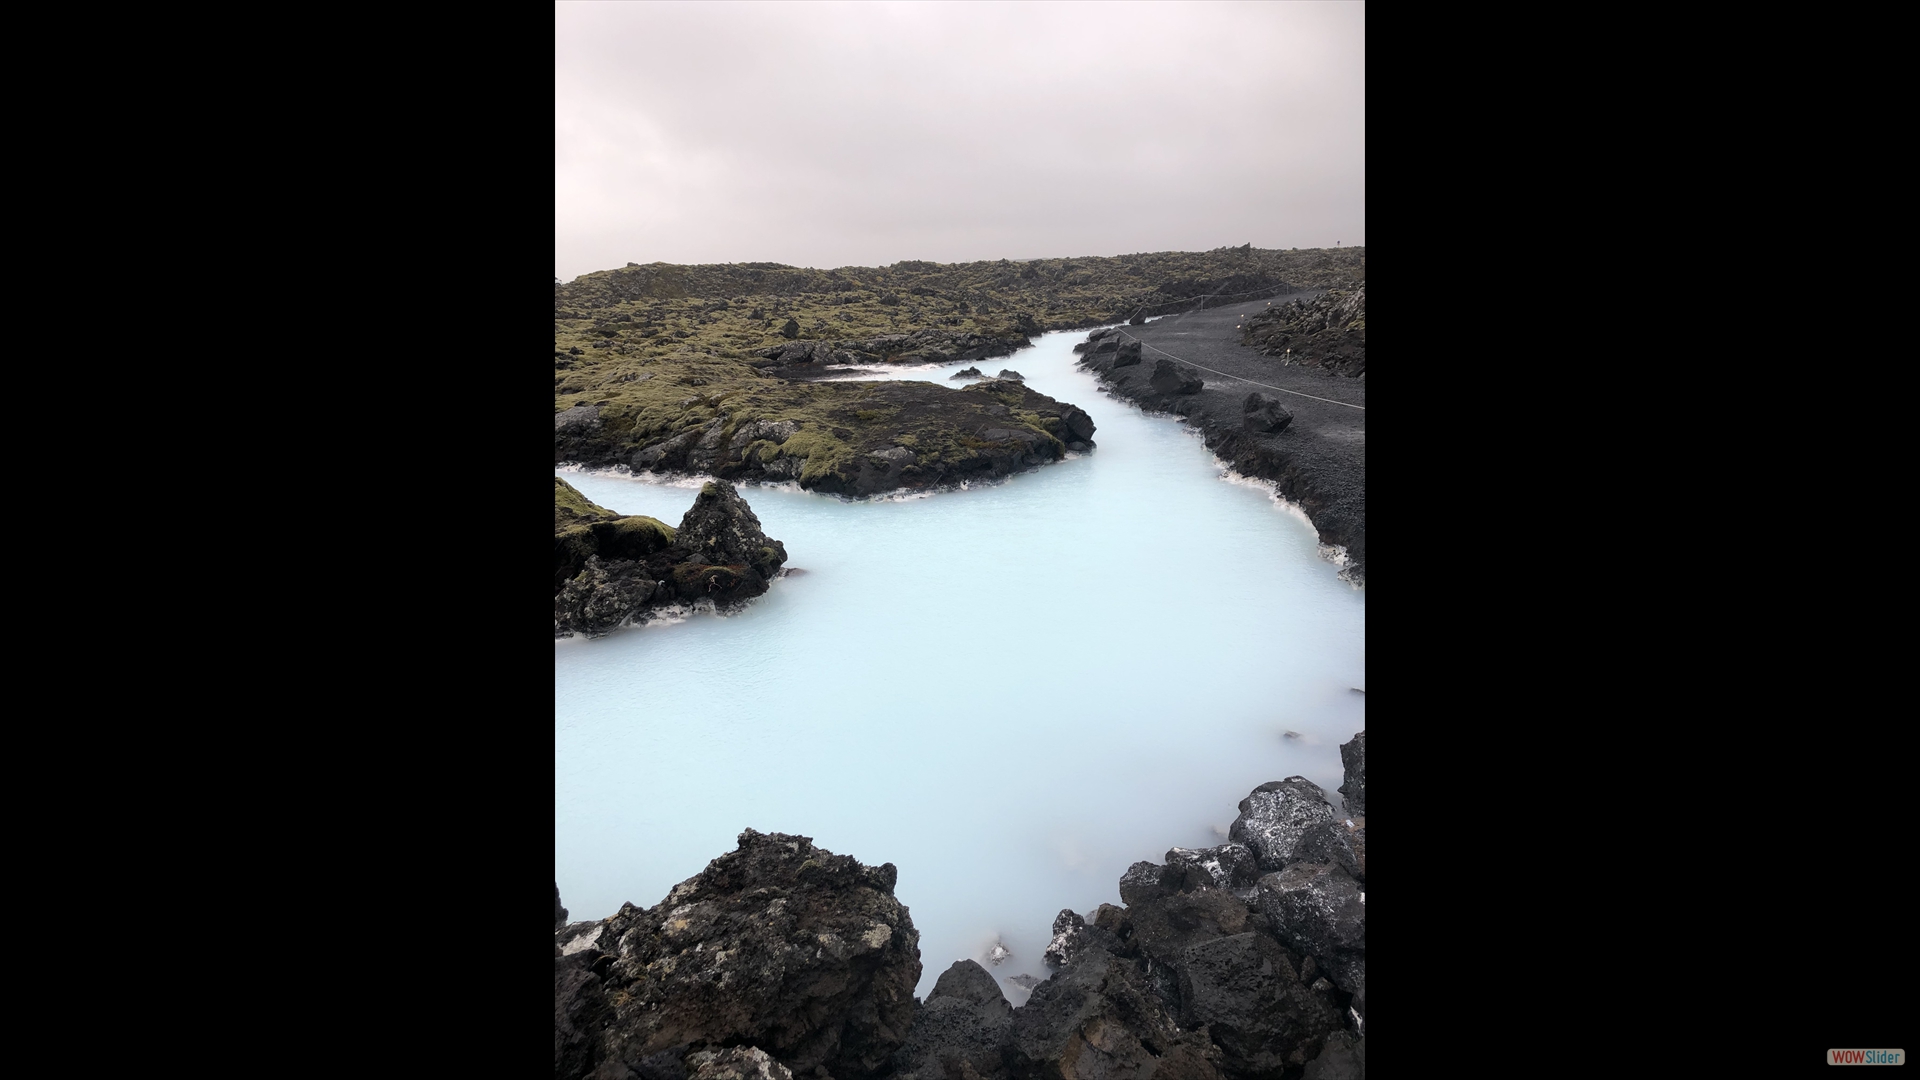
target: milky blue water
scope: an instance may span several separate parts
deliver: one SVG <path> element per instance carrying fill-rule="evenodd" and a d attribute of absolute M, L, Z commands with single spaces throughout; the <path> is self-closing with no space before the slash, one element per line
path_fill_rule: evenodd
<path fill-rule="evenodd" d="M 997 940 L 1014 954 L 992 970 L 1017 1005 L 1026 995 L 1004 977 L 1048 974 L 1040 961 L 1057 911 L 1119 902 L 1116 882 L 1131 862 L 1222 841 L 1240 800 L 1258 783 L 1303 774 L 1339 800 L 1339 745 L 1364 727 L 1365 594 L 1338 578 L 1305 518 L 1257 482 L 1236 481 L 1182 425 L 1102 395 L 1092 377 L 1073 368 L 1079 332 L 1046 335 L 1032 348 L 979 367 L 1018 369 L 1034 389 L 1085 408 L 1097 422 L 1096 450 L 995 485 L 900 500 L 849 502 L 786 488 L 741 488 L 768 534 L 784 542 L 795 574 L 735 616 L 709 614 L 555 643 L 555 879 L 574 920 L 608 916 L 625 900 L 647 907 L 734 845 L 742 828 L 810 835 L 822 848 L 900 869 L 896 893 L 921 933 L 922 997 L 955 958 L 985 959 Z M 556 470 L 600 506 L 678 523 L 700 485 Z M 946 385 L 959 364 L 888 373 Z"/>

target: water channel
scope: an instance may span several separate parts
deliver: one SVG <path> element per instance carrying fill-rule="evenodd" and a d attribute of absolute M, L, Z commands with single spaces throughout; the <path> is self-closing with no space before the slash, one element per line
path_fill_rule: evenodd
<path fill-rule="evenodd" d="M 788 488 L 743 486 L 741 493 L 799 570 L 738 615 L 706 614 L 555 643 L 555 879 L 574 920 L 608 916 L 625 900 L 647 907 L 734 845 L 741 828 L 807 835 L 829 851 L 899 867 L 896 891 L 921 934 L 921 997 L 955 958 L 985 959 L 997 940 L 1013 955 L 992 969 L 1016 1005 L 1026 994 L 1003 980 L 1020 973 L 1046 977 L 1041 958 L 1056 912 L 1119 902 L 1116 882 L 1131 862 L 1221 842 L 1240 799 L 1261 782 L 1302 774 L 1338 800 L 1339 745 L 1364 726 L 1365 593 L 1339 579 L 1306 519 L 1262 483 L 1234 478 L 1181 423 L 1102 395 L 1093 377 L 1073 367 L 1081 331 L 1045 335 L 1031 348 L 977 367 L 1018 369 L 1034 389 L 1086 409 L 1098 426 L 1095 450 L 1000 483 L 923 496 L 851 502 Z M 599 505 L 678 524 L 700 482 L 555 470 Z M 957 364 L 887 372 L 957 388 Z"/>

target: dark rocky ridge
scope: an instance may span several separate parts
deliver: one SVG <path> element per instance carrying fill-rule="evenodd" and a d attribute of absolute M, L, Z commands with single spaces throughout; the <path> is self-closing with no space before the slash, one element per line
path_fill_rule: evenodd
<path fill-rule="evenodd" d="M 735 607 L 766 592 L 788 558 L 783 544 L 765 535 L 756 516 L 731 484 L 719 480 L 706 484 L 676 530 L 648 516 L 620 516 L 593 503 L 555 476 L 555 637 L 567 637 L 578 631 L 596 638 L 662 605 L 709 601 L 722 609 Z"/>
<path fill-rule="evenodd" d="M 1346 550 L 1345 578 L 1365 585 L 1365 380 L 1363 363 L 1356 377 L 1346 377 L 1323 365 L 1287 364 L 1240 343 L 1241 325 L 1269 310 L 1268 301 L 1252 301 L 1121 328 L 1094 331 L 1082 347 L 1080 365 L 1094 373 L 1109 392 L 1149 410 L 1178 415 L 1199 432 L 1209 449 L 1241 474 L 1273 481 L 1283 497 L 1301 507 L 1325 543 Z M 1325 299 L 1314 295 L 1292 312 L 1327 314 L 1314 305 Z M 1336 298 L 1328 307 L 1342 312 L 1347 301 Z M 1357 310 L 1364 335 L 1364 309 Z"/>
<path fill-rule="evenodd" d="M 853 497 L 903 490 L 923 490 L 1009 476 L 1063 458 L 1067 452 L 1092 450 L 1095 424 L 1083 409 L 1036 392 L 1013 380 L 986 380 L 957 391 L 921 381 L 864 383 L 840 404 L 736 413 L 722 401 L 708 418 L 664 438 L 636 437 L 636 429 L 608 426 L 586 408 L 569 409 L 556 417 L 555 460 L 599 467 L 624 466 L 636 471 L 703 474 L 740 482 L 797 482 L 803 489 Z"/>
<path fill-rule="evenodd" d="M 1137 862 L 1119 881 L 1124 906 L 1103 905 L 1087 916 L 1061 911 L 1045 959 L 1053 972 L 1018 1009 L 1010 1006 L 990 973 L 970 959 L 948 968 L 923 1003 L 910 996 L 920 973 L 916 930 L 893 895 L 894 866 L 871 867 L 815 847 L 807 837 L 743 832 L 738 846 L 648 910 L 628 904 L 607 920 L 567 923 L 556 885 L 555 1080 L 790 1080 L 794 1074 L 832 1080 L 1320 1080 L 1365 1076 L 1364 818 L 1335 816 L 1319 788 L 1297 776 L 1256 788 L 1241 805 L 1228 842 L 1210 849 L 1171 849 L 1164 864 Z M 1363 790 L 1364 739 L 1342 746 L 1347 791 Z M 1341 839 L 1360 859 L 1325 858 Z"/>

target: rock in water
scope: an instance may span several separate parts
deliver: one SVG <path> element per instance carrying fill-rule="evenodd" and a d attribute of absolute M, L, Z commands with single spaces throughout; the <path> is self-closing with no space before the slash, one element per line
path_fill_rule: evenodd
<path fill-rule="evenodd" d="M 807 837 L 749 831 L 741 833 L 737 850 L 721 856 L 650 910 L 627 904 L 607 922 L 596 946 L 569 957 L 604 971 L 605 998 L 613 1004 L 613 1015 L 600 1032 L 600 1058 L 648 1076 L 641 1062 L 662 1054 L 679 1059 L 688 1049 L 756 1046 L 797 1075 L 823 1068 L 836 1080 L 867 1080 L 884 1074 L 915 1020 L 913 991 L 921 972 L 917 934 L 905 908 L 891 893 L 898 873 L 892 863 L 873 868 L 816 847 Z M 748 1063 L 713 1060 L 708 1066 L 749 1068 Z M 695 1074 L 703 1064 L 689 1054 L 685 1062 Z"/>
<path fill-rule="evenodd" d="M 726 603 L 743 601 L 764 593 L 787 557 L 783 543 L 766 537 L 756 516 L 730 482 L 718 480 L 708 482 L 684 517 L 669 552 L 677 594 L 686 601 L 707 598 Z"/>

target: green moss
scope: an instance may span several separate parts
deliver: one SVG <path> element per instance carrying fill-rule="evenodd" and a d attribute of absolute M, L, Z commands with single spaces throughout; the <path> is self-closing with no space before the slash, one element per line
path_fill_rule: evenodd
<path fill-rule="evenodd" d="M 557 534 L 566 528 L 598 521 L 610 521 L 620 518 L 618 514 L 591 502 L 584 495 L 556 475 L 554 479 L 555 530 Z"/>

